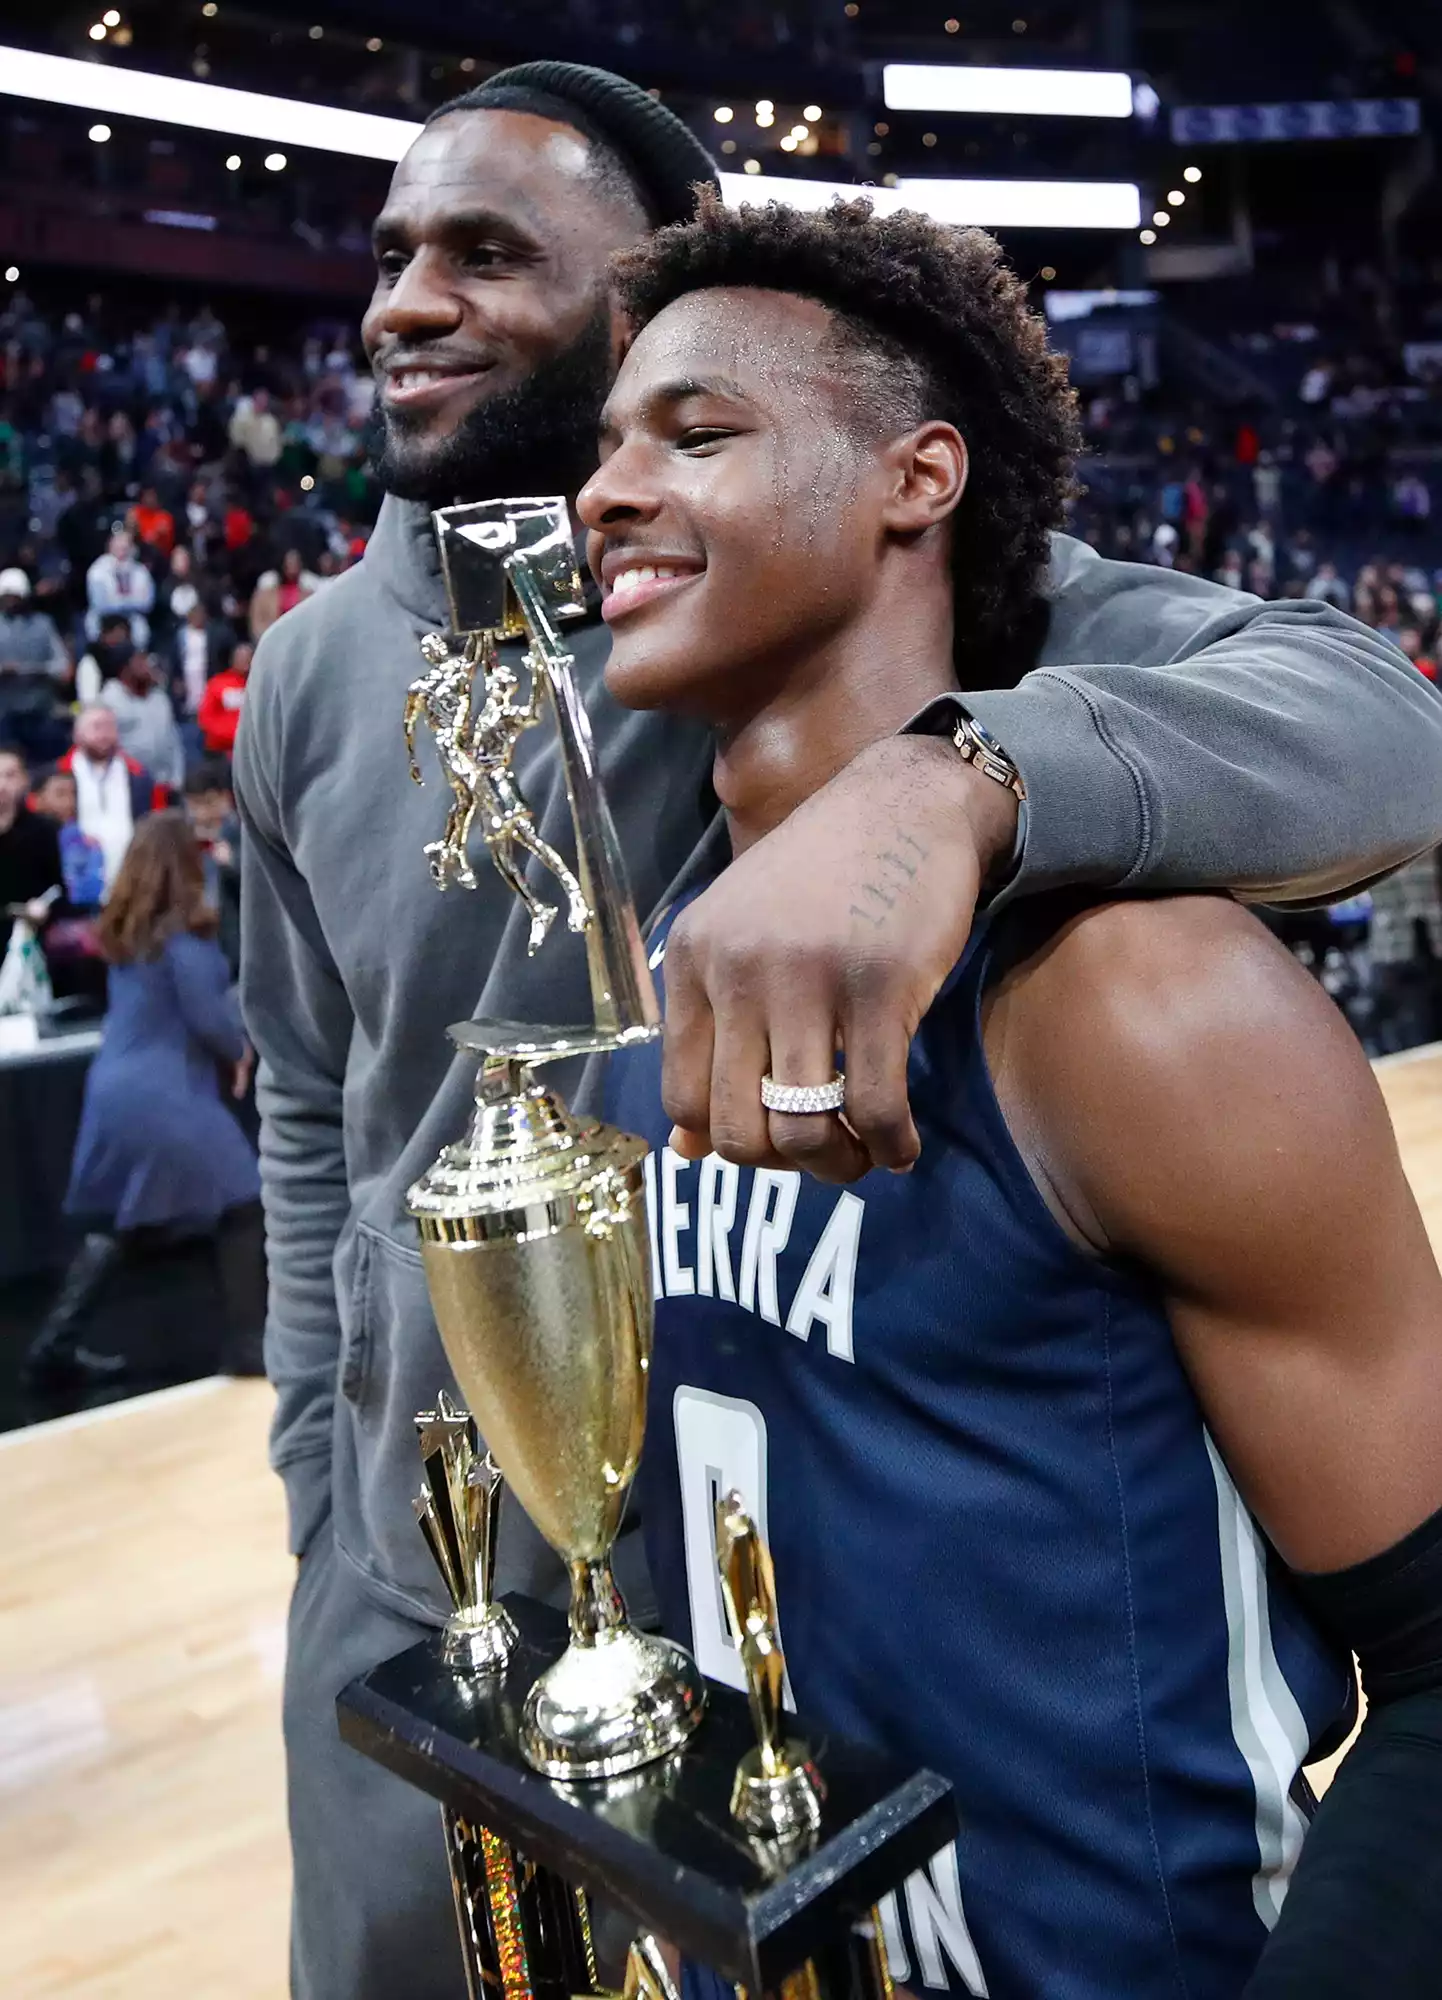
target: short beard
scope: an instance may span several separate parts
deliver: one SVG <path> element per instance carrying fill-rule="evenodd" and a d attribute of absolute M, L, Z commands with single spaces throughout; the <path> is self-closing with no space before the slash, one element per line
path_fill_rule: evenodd
<path fill-rule="evenodd" d="M 545 361 L 520 383 L 477 404 L 448 436 L 435 440 L 409 432 L 375 400 L 367 425 L 365 443 L 372 465 L 388 493 L 432 506 L 546 492 L 572 494 L 596 466 L 599 416 L 614 375 L 610 313 L 603 303 L 569 347 Z"/>

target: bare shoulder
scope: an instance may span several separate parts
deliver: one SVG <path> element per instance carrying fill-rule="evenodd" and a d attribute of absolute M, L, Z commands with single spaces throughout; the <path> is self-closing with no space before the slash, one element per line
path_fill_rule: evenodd
<path fill-rule="evenodd" d="M 1285 1205 L 1309 1175 L 1394 1148 L 1381 1095 L 1357 1039 L 1330 999 L 1254 916 L 1225 897 L 1197 895 L 1105 902 L 1073 916 L 1000 979 L 988 1009 L 986 1047 L 1004 1109 L 1029 1160 L 1038 1157 L 1084 1235 L 1104 1246 L 1124 1241 L 1158 1200 L 1197 1206 L 1200 1191 L 1224 1185 L 1238 1195 L 1264 1187 Z"/>
<path fill-rule="evenodd" d="M 1225 896 L 1197 895 L 1110 900 L 1084 909 L 1060 925 L 1038 948 L 1007 971 L 998 988 L 1025 1017 L 1063 1012 L 1069 1026 L 1087 1030 L 1067 1059 L 1069 1067 L 1116 1056 L 1163 1067 L 1193 1061 L 1219 1039 L 1233 1050 L 1295 1048 L 1298 1034 L 1306 1037 L 1310 1060 L 1359 1055 L 1355 1039 L 1329 998 L 1253 914 Z"/>

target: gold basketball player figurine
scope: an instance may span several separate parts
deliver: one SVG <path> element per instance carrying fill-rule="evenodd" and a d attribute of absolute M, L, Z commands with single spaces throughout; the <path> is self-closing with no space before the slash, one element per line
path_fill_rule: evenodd
<path fill-rule="evenodd" d="M 787 1669 L 779 1638 L 775 1580 L 770 1554 L 739 1494 L 733 1490 L 717 1503 L 717 1560 L 728 1621 L 742 1664 L 758 1743 L 738 1765 L 731 1803 L 732 1814 L 750 1833 L 787 1844 L 810 1837 L 820 1824 L 823 1787 L 805 1744 L 786 1735 L 783 1701 Z"/>
<path fill-rule="evenodd" d="M 405 710 L 405 730 L 412 780 L 424 783 L 415 756 L 415 734 L 420 722 L 430 726 L 441 765 L 454 796 L 442 837 L 424 848 L 436 886 L 445 890 L 453 879 L 466 889 L 477 886 L 467 847 L 478 813 L 483 839 L 503 880 L 524 903 L 530 915 L 529 952 L 535 954 L 558 912 L 525 881 L 523 855 L 534 855 L 558 881 L 567 898 L 569 928 L 582 934 L 593 918 L 579 880 L 556 849 L 541 836 L 511 768 L 517 740 L 542 717 L 544 681 L 535 656 L 529 661 L 530 695 L 519 700 L 520 678 L 509 662 L 502 659 L 488 633 L 469 636 L 459 651 L 453 651 L 442 634 L 427 634 L 420 643 L 429 670 L 410 685 Z M 478 713 L 475 706 L 475 676 L 480 672 L 484 693 Z"/>

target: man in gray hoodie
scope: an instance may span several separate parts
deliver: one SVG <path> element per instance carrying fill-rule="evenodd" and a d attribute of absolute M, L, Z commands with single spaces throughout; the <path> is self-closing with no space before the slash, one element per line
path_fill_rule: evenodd
<path fill-rule="evenodd" d="M 306 2000 L 457 2000 L 463 1989 L 434 1807 L 338 1744 L 332 1703 L 344 1682 L 441 1621 L 445 1611 L 408 1503 L 418 1480 L 412 1418 L 448 1380 L 403 1191 L 464 1124 L 475 1069 L 445 1041 L 446 1023 L 478 1014 L 540 1021 L 584 1018 L 590 1000 L 580 944 L 559 934 L 531 959 L 524 912 L 485 865 L 475 892 L 436 893 L 422 851 L 444 820 L 444 789 L 433 757 L 411 786 L 399 719 L 422 635 L 448 622 L 427 508 L 506 492 L 575 492 L 594 460 L 594 422 L 617 352 L 604 275 L 609 252 L 686 213 L 709 164 L 684 128 L 622 80 L 553 62 L 514 70 L 434 117 L 398 168 L 376 235 L 378 283 L 363 331 L 381 385 L 376 451 L 390 493 L 363 563 L 273 628 L 259 648 L 236 754 L 237 796 L 247 832 L 243 985 L 259 1073 L 271 1282 L 267 1361 L 279 1397 L 271 1456 L 285 1481 L 299 1574 L 291 1621 L 285 1704 L 295 1878 L 294 1991 Z M 1330 897 L 1436 842 L 1442 832 L 1442 701 L 1395 651 L 1326 605 L 1262 602 L 1176 573 L 1112 564 L 1058 534 L 1032 632 L 1016 633 L 995 690 L 939 703 L 931 734 L 875 745 L 737 862 L 687 912 L 668 949 L 667 1103 L 684 1147 L 843 1178 L 915 1157 L 904 1078 L 910 1034 L 964 946 L 978 895 L 1022 895 L 1060 884 L 1230 887 L 1247 896 Z M 707 731 L 681 718 L 616 710 L 601 686 L 607 640 L 594 612 L 568 635 L 643 921 L 708 864 L 720 835 Z M 830 1047 L 841 1030 L 857 1141 L 833 1120 L 766 1117 L 757 1092 L 775 1026 Z M 515 767 L 546 838 L 570 847 L 564 782 L 545 730 L 522 737 Z M 556 1589 L 560 1569 L 514 1506 L 503 1525 L 501 1588 Z M 1019 771 L 1026 801 L 967 758 L 969 717 L 984 725 Z"/>

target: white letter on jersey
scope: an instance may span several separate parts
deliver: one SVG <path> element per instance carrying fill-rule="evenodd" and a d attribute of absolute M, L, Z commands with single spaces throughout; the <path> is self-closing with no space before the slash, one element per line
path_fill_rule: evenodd
<path fill-rule="evenodd" d="M 713 1153 L 702 1160 L 699 1179 L 697 1213 L 696 1289 L 707 1297 L 714 1295 L 734 1303 L 736 1295 L 728 1236 L 734 1222 L 740 1173 L 736 1165 Z"/>
<path fill-rule="evenodd" d="M 852 1306 L 864 1202 L 849 1192 L 842 1192 L 810 1259 L 790 1309 L 786 1324 L 788 1331 L 806 1341 L 812 1324 L 818 1321 L 826 1327 L 828 1353 L 838 1358 L 854 1361 L 852 1337 Z"/>
<path fill-rule="evenodd" d="M 797 1172 L 756 1169 L 742 1247 L 739 1302 L 745 1310 L 756 1312 L 758 1291 L 760 1315 L 774 1325 L 781 1325 L 777 1293 L 776 1259 L 787 1245 L 801 1178 Z"/>
<path fill-rule="evenodd" d="M 946 1989 L 950 1984 L 940 1956 L 943 1947 L 968 1991 L 977 2000 L 988 2000 L 988 1989 L 963 1912 L 956 1851 L 950 1843 L 934 1856 L 927 1869 L 915 1872 L 905 1883 L 908 1920 L 920 1965 L 921 1981 L 928 1987 Z M 911 1978 L 911 1968 L 904 1944 L 895 1894 L 890 1892 L 878 1905 L 892 1978 L 899 1985 Z"/>
<path fill-rule="evenodd" d="M 678 1235 L 690 1227 L 690 1206 L 677 1200 L 678 1173 L 689 1171 L 691 1163 L 683 1159 L 668 1146 L 661 1154 L 661 1246 L 665 1288 L 668 1297 L 691 1295 L 695 1288 L 692 1269 L 680 1261 Z"/>
<path fill-rule="evenodd" d="M 658 1248 L 658 1216 L 656 1155 L 648 1152 L 644 1160 L 645 1202 L 649 1236 L 653 1295 L 662 1296 L 662 1279 Z"/>

